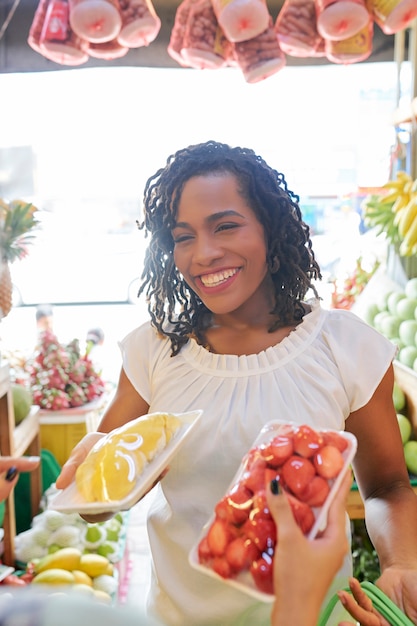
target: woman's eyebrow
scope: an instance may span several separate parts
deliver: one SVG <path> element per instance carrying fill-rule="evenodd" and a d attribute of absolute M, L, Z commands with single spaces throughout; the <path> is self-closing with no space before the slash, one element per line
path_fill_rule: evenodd
<path fill-rule="evenodd" d="M 243 218 L 244 216 L 238 212 L 230 209 L 231 210 L 226 210 L 209 215 L 206 220 L 209 224 L 225 217 L 238 217 Z M 187 222 L 176 222 L 172 228 L 186 228 L 190 226 Z"/>

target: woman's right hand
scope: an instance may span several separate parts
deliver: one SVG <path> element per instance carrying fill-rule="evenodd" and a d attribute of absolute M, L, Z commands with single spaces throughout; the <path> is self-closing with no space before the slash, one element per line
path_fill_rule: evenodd
<path fill-rule="evenodd" d="M 64 489 L 70 485 L 74 481 L 77 468 L 85 459 L 88 453 L 95 443 L 107 434 L 105 433 L 94 432 L 86 434 L 77 445 L 73 449 L 68 459 L 62 467 L 61 472 L 56 481 L 56 487 L 59 489 Z"/>

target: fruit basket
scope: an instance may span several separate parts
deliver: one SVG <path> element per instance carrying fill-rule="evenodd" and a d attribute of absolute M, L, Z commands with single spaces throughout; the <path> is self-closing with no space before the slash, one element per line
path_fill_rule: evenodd
<path fill-rule="evenodd" d="M 267 505 L 265 490 L 270 481 L 278 476 L 281 486 L 287 493 L 295 519 L 305 535 L 312 539 L 326 524 L 328 508 L 355 454 L 357 445 L 356 438 L 350 433 L 332 430 L 314 430 L 308 425 L 297 425 L 289 422 L 275 421 L 267 424 L 261 431 L 245 458 L 223 498 L 216 504 L 214 513 L 203 529 L 201 535 L 189 554 L 189 561 L 192 567 L 206 574 L 243 591 L 262 601 L 271 602 L 274 598 L 272 584 L 272 563 L 277 537 L 276 527 Z"/>

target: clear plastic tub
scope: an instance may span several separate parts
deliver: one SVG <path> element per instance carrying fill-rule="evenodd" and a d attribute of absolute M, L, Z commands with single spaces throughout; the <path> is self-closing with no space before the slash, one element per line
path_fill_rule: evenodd
<path fill-rule="evenodd" d="M 348 432 L 329 430 L 316 430 L 309 426 L 279 421 L 275 421 L 267 424 L 261 431 L 242 463 L 224 496 L 217 504 L 213 515 L 204 527 L 199 539 L 190 552 L 189 561 L 193 568 L 266 602 L 273 602 L 272 577 L 262 583 L 257 581 L 256 570 L 262 561 L 271 566 L 275 548 L 277 532 L 265 500 L 265 490 L 272 479 L 278 475 L 282 487 L 288 494 L 295 519 L 306 536 L 313 538 L 326 527 L 328 509 L 355 454 L 357 446 L 356 438 Z"/>

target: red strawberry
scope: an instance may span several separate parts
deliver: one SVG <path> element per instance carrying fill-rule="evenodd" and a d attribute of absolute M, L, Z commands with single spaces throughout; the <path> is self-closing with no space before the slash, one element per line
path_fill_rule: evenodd
<path fill-rule="evenodd" d="M 271 516 L 267 502 L 265 489 L 262 490 L 253 495 L 253 501 L 252 508 L 250 516 L 253 520 L 254 518 L 258 519 L 262 517 L 266 519 L 271 519 Z"/>
<path fill-rule="evenodd" d="M 293 453 L 294 448 L 292 436 L 286 435 L 278 435 L 273 438 L 271 442 L 262 449 L 262 454 L 270 467 L 277 468 L 283 464 Z"/>
<path fill-rule="evenodd" d="M 259 457 L 247 468 L 243 475 L 242 480 L 242 484 L 253 493 L 265 488 L 265 472 L 267 464 L 264 458 Z"/>
<path fill-rule="evenodd" d="M 239 572 L 243 570 L 248 569 L 252 562 L 260 557 L 260 552 L 254 543 L 248 538 L 244 536 L 241 536 L 236 538 L 228 544 L 225 555 L 228 562 L 235 572 Z"/>
<path fill-rule="evenodd" d="M 258 518 L 248 519 L 243 528 L 244 533 L 256 546 L 262 552 L 269 548 L 274 547 L 276 542 L 277 536 L 276 525 L 272 518 L 269 519 L 260 517 Z"/>
<path fill-rule="evenodd" d="M 217 574 L 223 578 L 231 578 L 234 573 L 230 565 L 224 556 L 218 556 L 213 559 L 212 568 Z"/>
<path fill-rule="evenodd" d="M 309 505 L 299 500 L 295 497 L 290 494 L 286 494 L 288 499 L 295 519 L 304 534 L 307 534 L 311 529 L 315 521 L 315 517 L 313 512 Z"/>
<path fill-rule="evenodd" d="M 339 433 L 335 431 L 322 431 L 323 443 L 325 445 L 332 445 L 338 448 L 340 452 L 344 452 L 348 447 L 348 443 L 346 439 Z"/>
<path fill-rule="evenodd" d="M 257 588 L 264 593 L 273 594 L 273 558 L 267 554 L 263 554 L 261 558 L 251 564 L 250 572 Z"/>
<path fill-rule="evenodd" d="M 306 458 L 293 455 L 285 463 L 282 468 L 282 475 L 285 483 L 294 494 L 297 495 L 303 492 L 316 474 L 315 468 L 312 462 Z"/>
<path fill-rule="evenodd" d="M 296 429 L 294 436 L 294 453 L 307 458 L 312 457 L 323 444 L 323 440 L 321 435 L 307 425 L 302 425 Z"/>
<path fill-rule="evenodd" d="M 316 475 L 303 491 L 299 495 L 298 493 L 298 498 L 312 507 L 318 507 L 323 505 L 329 493 L 330 489 L 328 482 L 324 478 L 320 476 Z"/>
<path fill-rule="evenodd" d="M 215 508 L 215 512 L 218 517 L 230 523 L 238 525 L 243 523 L 247 519 L 252 506 L 252 492 L 247 489 L 244 485 L 238 484 L 225 496 L 218 502 Z"/>
<path fill-rule="evenodd" d="M 327 445 L 322 447 L 318 453 L 314 457 L 314 465 L 318 474 L 327 479 L 335 478 L 340 472 L 344 465 L 344 459 L 339 449 L 332 445 Z"/>
<path fill-rule="evenodd" d="M 216 518 L 211 525 L 207 534 L 207 540 L 209 549 L 213 556 L 221 556 L 225 554 L 226 547 L 231 540 L 233 536 L 230 528 L 223 520 Z"/>
<path fill-rule="evenodd" d="M 207 538 L 207 536 L 205 536 L 200 542 L 198 546 L 198 559 L 200 563 L 206 563 L 210 561 L 212 557 L 212 554 L 210 550 Z"/>

